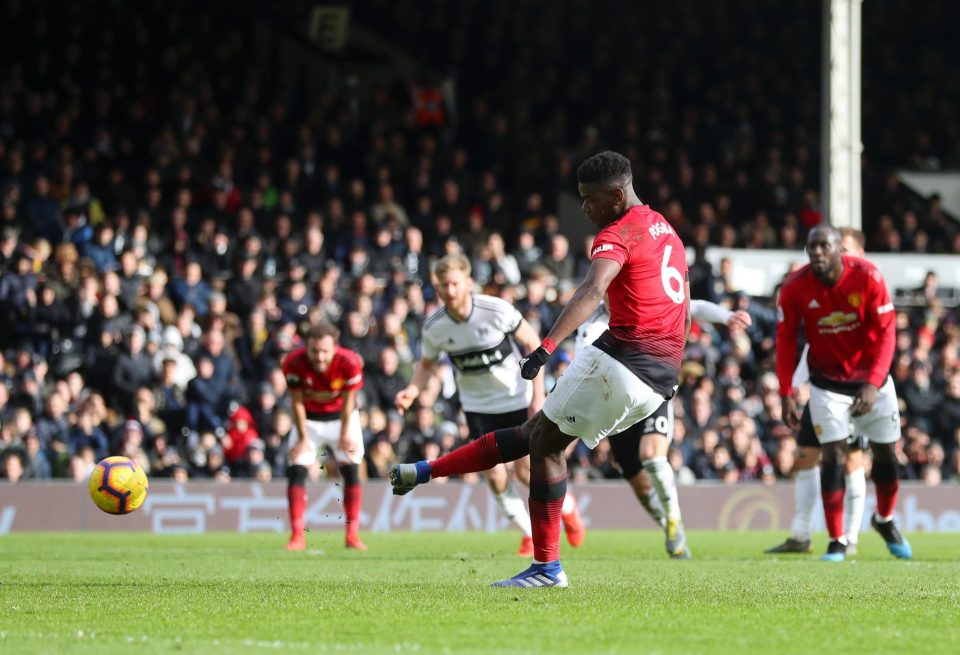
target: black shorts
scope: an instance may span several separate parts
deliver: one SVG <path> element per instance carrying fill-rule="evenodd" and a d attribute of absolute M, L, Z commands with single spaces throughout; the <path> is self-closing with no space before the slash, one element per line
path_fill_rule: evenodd
<path fill-rule="evenodd" d="M 800 425 L 797 436 L 797 446 L 804 447 L 820 448 L 821 445 L 816 434 L 812 419 L 810 415 L 809 408 L 805 407 L 802 413 L 800 421 Z M 868 445 L 868 439 L 864 436 L 858 436 L 850 435 L 847 439 L 848 450 L 852 451 L 861 450 L 866 450 Z"/>
<path fill-rule="evenodd" d="M 653 414 L 635 424 L 623 432 L 608 437 L 612 454 L 620 468 L 624 478 L 629 479 L 637 475 L 642 469 L 642 464 L 639 449 L 643 437 L 650 434 L 657 434 L 672 440 L 672 428 L 673 416 L 671 400 L 665 400 Z"/>
<path fill-rule="evenodd" d="M 499 414 L 494 414 L 467 412 L 465 414 L 470 433 L 470 439 L 474 440 L 490 432 L 498 430 L 522 426 L 528 419 L 528 409 L 521 409 L 510 412 Z"/>

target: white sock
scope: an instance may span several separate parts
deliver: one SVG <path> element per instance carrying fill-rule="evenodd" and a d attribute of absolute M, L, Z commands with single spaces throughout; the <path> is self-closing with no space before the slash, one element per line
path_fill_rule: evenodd
<path fill-rule="evenodd" d="M 524 536 L 531 537 L 532 533 L 531 520 L 524 500 L 514 492 L 512 486 L 510 486 L 501 494 L 493 494 L 494 498 L 501 509 L 508 518 L 520 529 Z"/>
<path fill-rule="evenodd" d="M 568 515 L 574 511 L 576 507 L 575 499 L 571 493 L 567 493 L 564 498 L 561 510 L 561 515 Z"/>
<path fill-rule="evenodd" d="M 865 469 L 861 467 L 845 476 L 845 494 L 844 498 L 845 512 L 845 533 L 850 543 L 855 545 L 858 541 L 858 535 L 861 528 L 865 508 L 866 490 Z"/>
<path fill-rule="evenodd" d="M 815 467 L 797 472 L 795 480 L 795 513 L 792 526 L 793 537 L 801 542 L 811 539 L 814 512 L 820 499 L 820 470 Z"/>
<path fill-rule="evenodd" d="M 667 520 L 681 520 L 681 515 L 674 473 L 665 456 L 649 459 L 642 463 L 650 477 L 654 488 L 658 494 L 661 506 L 665 511 Z"/>
<path fill-rule="evenodd" d="M 651 488 L 644 497 L 639 499 L 642 506 L 654 522 L 662 528 L 666 526 L 666 520 L 657 490 Z"/>

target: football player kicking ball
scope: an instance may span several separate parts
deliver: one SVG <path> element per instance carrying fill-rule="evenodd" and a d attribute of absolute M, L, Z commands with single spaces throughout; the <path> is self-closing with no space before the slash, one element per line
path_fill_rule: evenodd
<path fill-rule="evenodd" d="M 345 544 L 348 549 L 368 550 L 359 537 L 359 525 L 362 500 L 362 489 L 359 479 L 359 465 L 365 454 L 359 415 L 356 408 L 356 392 L 363 387 L 362 358 L 351 350 L 338 346 L 339 330 L 331 323 L 321 321 L 310 326 L 306 333 L 306 345 L 290 353 L 283 362 L 282 367 L 292 399 L 294 426 L 288 441 L 288 502 L 292 534 L 287 550 L 302 550 L 306 548 L 305 529 L 305 513 L 307 501 L 306 482 L 308 467 L 316 461 L 319 447 L 324 446 L 332 451 L 343 479 L 343 502 L 345 517 Z"/>
<path fill-rule="evenodd" d="M 665 545 L 668 555 L 674 559 L 688 559 L 692 556 L 685 537 L 674 473 L 667 460 L 669 446 L 673 439 L 674 421 L 673 400 L 666 400 L 653 414 L 619 434 L 609 436 L 611 452 L 639 502 L 654 522 L 664 529 L 666 534 Z M 753 324 L 750 315 L 744 311 L 731 311 L 709 301 L 690 300 L 690 312 L 693 319 L 727 326 L 732 330 L 743 330 Z M 608 328 L 609 317 L 605 303 L 601 303 L 590 319 L 581 326 L 577 333 L 575 350 L 578 354 Z"/>
<path fill-rule="evenodd" d="M 689 321 L 685 247 L 665 218 L 640 202 L 633 189 L 630 160 L 614 152 L 601 152 L 582 163 L 577 172 L 584 213 L 599 228 L 588 273 L 540 346 L 520 362 L 521 375 L 528 380 L 536 377 L 559 343 L 572 334 L 596 309 L 606 293 L 610 300 L 610 328 L 575 357 L 538 413 L 521 427 L 498 430 L 433 462 L 424 461 L 394 467 L 390 474 L 395 493 L 403 494 L 432 478 L 483 470 L 501 462 L 512 461 L 529 454 L 531 467 L 529 504 L 533 529 L 534 561 L 528 569 L 493 586 L 530 588 L 569 586 L 559 560 L 560 513 L 567 486 L 565 448 L 578 437 L 591 449 L 610 434 L 617 434 L 653 414 L 676 390 Z"/>
<path fill-rule="evenodd" d="M 769 554 L 812 553 L 812 535 L 814 516 L 821 494 L 819 465 L 820 457 L 820 445 L 810 416 L 809 407 L 805 407 L 801 415 L 797 438 L 798 450 L 793 469 L 794 475 L 795 512 L 792 524 L 792 534 L 783 543 L 764 551 Z M 867 446 L 866 437 L 850 435 L 847 440 L 847 450 L 845 466 L 844 517 L 844 531 L 848 541 L 846 555 L 856 555 L 858 548 L 858 538 L 865 509 L 866 493 L 866 480 L 863 459 L 863 452 Z M 845 227 L 840 229 L 840 252 L 853 257 L 865 257 L 865 236 L 861 231 Z M 809 381 L 809 371 L 807 363 L 808 346 L 805 346 L 792 380 L 795 392 Z"/>
<path fill-rule="evenodd" d="M 543 376 L 538 376 L 531 382 L 521 377 L 519 369 L 521 350 L 528 352 L 539 346 L 539 336 L 514 306 L 499 298 L 474 293 L 470 262 L 465 256 L 454 254 L 443 258 L 435 265 L 436 288 L 443 305 L 425 319 L 421 341 L 422 357 L 417 364 L 410 384 L 396 395 L 395 404 L 401 414 L 409 409 L 436 370 L 437 361 L 442 353 L 446 352 L 454 368 L 460 401 L 465 413 L 472 438 L 521 424 L 540 409 L 544 398 Z M 523 535 L 518 555 L 528 557 L 534 555 L 531 522 L 524 501 L 512 488 L 509 472 L 504 464 L 496 463 L 484 473 L 494 498 L 506 516 L 515 523 Z M 585 530 L 571 494 L 566 501 L 565 525 L 570 543 L 576 547 L 582 542 Z M 516 477 L 526 485 L 529 480 L 529 460 L 523 457 L 515 466 Z"/>
<path fill-rule="evenodd" d="M 849 425 L 853 424 L 855 435 L 867 436 L 874 456 L 872 472 L 878 502 L 871 523 L 883 538 L 892 555 L 908 560 L 913 552 L 892 521 L 898 493 L 896 443 L 900 437 L 900 420 L 895 389 L 889 374 L 895 345 L 894 308 L 879 269 L 865 259 L 841 255 L 839 231 L 830 226 L 818 226 L 810 231 L 806 248 L 810 263 L 787 277 L 779 294 L 776 363 L 785 422 L 795 430 L 800 420 L 792 390 L 798 334 L 801 323 L 809 346 L 808 363 L 810 374 L 810 418 L 822 449 L 821 491 L 830 543 L 824 561 L 844 561 L 848 542 L 844 529 L 844 461 Z"/>

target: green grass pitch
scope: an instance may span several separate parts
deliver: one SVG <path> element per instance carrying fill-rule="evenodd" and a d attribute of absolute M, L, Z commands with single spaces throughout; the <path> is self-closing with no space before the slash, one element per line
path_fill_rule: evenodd
<path fill-rule="evenodd" d="M 286 553 L 282 534 L 171 536 L 124 533 L 9 534 L 0 538 L 0 653 L 276 653 L 572 653 L 693 653 L 718 654 L 919 653 L 960 652 L 960 562 L 955 534 L 911 534 L 916 560 L 906 563 L 889 557 L 877 534 L 863 533 L 860 557 L 840 564 L 818 562 L 826 537 L 817 537 L 817 555 L 770 557 L 761 551 L 786 536 L 780 533 L 691 533 L 692 561 L 670 561 L 663 555 L 661 534 L 653 531 L 592 532 L 579 550 L 564 547 L 562 560 L 572 583 L 568 590 L 489 589 L 487 583 L 519 572 L 528 563 L 512 554 L 519 541 L 514 533 L 365 534 L 370 552 L 344 552 L 340 532 L 310 533 L 307 553 Z"/>

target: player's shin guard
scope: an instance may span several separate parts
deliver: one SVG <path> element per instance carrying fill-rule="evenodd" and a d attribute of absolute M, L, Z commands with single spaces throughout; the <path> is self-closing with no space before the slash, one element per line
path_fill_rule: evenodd
<path fill-rule="evenodd" d="M 305 512 L 307 501 L 307 494 L 305 486 L 307 475 L 307 467 L 299 465 L 291 465 L 287 467 L 288 487 L 288 506 L 292 539 L 303 539 L 305 532 Z"/>
<path fill-rule="evenodd" d="M 889 448 L 874 447 L 874 460 L 871 475 L 876 487 L 876 494 L 877 498 L 876 513 L 881 520 L 889 520 L 892 516 L 896 506 L 899 486 L 894 444 L 889 444 Z"/>
<path fill-rule="evenodd" d="M 529 503 L 534 543 L 534 561 L 544 563 L 559 559 L 559 544 L 561 525 L 561 515 L 563 502 L 567 489 L 567 481 L 565 476 L 560 478 L 547 480 L 538 479 L 531 474 Z"/>
<path fill-rule="evenodd" d="M 845 495 L 844 499 L 845 511 L 845 533 L 850 544 L 857 544 L 865 507 L 866 485 L 865 472 L 862 467 L 845 476 Z"/>
<path fill-rule="evenodd" d="M 844 534 L 844 482 L 843 457 L 840 445 L 831 443 L 823 445 L 823 461 L 821 471 L 821 492 L 824 508 L 826 524 L 831 540 L 839 540 L 845 543 Z"/>
<path fill-rule="evenodd" d="M 363 488 L 359 480 L 359 464 L 340 464 L 339 469 L 344 485 L 344 495 L 343 502 L 345 517 L 345 531 L 347 543 L 359 540 L 359 530 Z"/>
<path fill-rule="evenodd" d="M 532 536 L 531 520 L 526 508 L 526 505 L 521 497 L 516 494 L 512 485 L 508 485 L 507 489 L 502 494 L 494 494 L 494 498 L 502 511 L 521 531 L 524 535 L 528 537 Z"/>
<path fill-rule="evenodd" d="M 795 512 L 792 525 L 793 537 L 799 541 L 806 541 L 810 540 L 813 527 L 814 514 L 821 494 L 820 483 L 820 471 L 816 468 L 796 471 L 794 491 L 795 497 Z"/>
<path fill-rule="evenodd" d="M 510 428 L 485 434 L 474 441 L 430 463 L 430 477 L 435 478 L 489 470 L 498 464 L 515 460 L 529 453 L 529 446 L 520 436 L 520 428 Z"/>
<path fill-rule="evenodd" d="M 679 520 L 681 515 L 674 473 L 668 462 L 666 457 L 655 457 L 642 463 L 650 478 L 661 504 L 665 511 L 667 520 Z"/>

